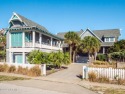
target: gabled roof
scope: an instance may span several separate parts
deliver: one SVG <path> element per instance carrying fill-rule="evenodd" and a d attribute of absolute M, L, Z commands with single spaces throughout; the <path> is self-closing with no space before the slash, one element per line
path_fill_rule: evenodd
<path fill-rule="evenodd" d="M 64 35 L 68 32 L 61 32 L 56 34 L 58 35 L 56 36 L 63 38 L 64 40 Z M 79 36 L 84 32 L 82 29 L 81 30 L 76 32 Z"/>
<path fill-rule="evenodd" d="M 8 30 L 26 30 L 35 29 L 40 31 L 51 36 L 55 37 L 55 38 L 63 40 L 63 39 L 49 32 L 45 27 L 38 24 L 37 23 L 30 20 L 19 14 L 15 13 L 14 12 L 10 20 L 8 21 L 11 22 L 13 20 L 18 19 L 19 20 L 25 24 L 26 25 L 21 27 L 15 28 L 17 27 L 12 28 L 14 27 L 10 28 L 6 29 L 5 35 L 7 31 Z M 16 17 L 15 18 L 15 16 L 16 16 Z M 15 19 L 13 19 L 13 18 L 14 18 Z"/>
<path fill-rule="evenodd" d="M 101 42 L 103 42 L 100 38 L 89 29 L 88 28 L 79 36 L 81 36 L 86 32 L 88 31 Z"/>
<path fill-rule="evenodd" d="M 28 19 L 21 15 L 14 12 L 13 15 L 9 21 L 9 22 L 14 19 L 12 18 L 16 15 L 21 22 L 24 22 L 25 25 L 31 27 L 35 26 L 36 27 L 46 32 L 48 32 L 48 31 L 45 27 L 40 25 L 35 22 L 31 21 L 33 20 Z"/>

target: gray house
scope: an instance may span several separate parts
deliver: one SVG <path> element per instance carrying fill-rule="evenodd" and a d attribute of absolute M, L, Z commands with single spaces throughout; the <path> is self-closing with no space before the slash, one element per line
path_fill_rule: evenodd
<path fill-rule="evenodd" d="M 81 38 L 82 39 L 86 36 L 93 36 L 97 38 L 101 43 L 101 48 L 99 52 L 100 53 L 106 54 L 104 53 L 106 53 L 108 48 L 111 46 L 113 46 L 114 42 L 117 42 L 120 35 L 120 30 L 118 29 L 114 29 L 100 30 L 93 30 L 93 31 L 89 29 L 86 29 L 84 32 L 81 28 L 81 30 L 76 32 Z M 64 35 L 68 32 L 61 32 L 63 33 L 58 33 L 57 36 L 63 38 L 64 40 Z M 68 45 L 66 43 L 65 45 L 64 43 L 63 48 L 64 51 L 68 49 Z"/>

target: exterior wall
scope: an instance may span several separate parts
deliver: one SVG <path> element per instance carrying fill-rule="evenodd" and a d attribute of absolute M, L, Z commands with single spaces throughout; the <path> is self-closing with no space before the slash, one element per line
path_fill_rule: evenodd
<path fill-rule="evenodd" d="M 82 39 L 86 36 L 94 36 L 88 31 L 84 32 L 81 36 L 81 40 Z"/>

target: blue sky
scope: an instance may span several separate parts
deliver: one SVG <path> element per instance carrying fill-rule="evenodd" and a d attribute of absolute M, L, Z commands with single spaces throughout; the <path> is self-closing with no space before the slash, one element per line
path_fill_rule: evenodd
<path fill-rule="evenodd" d="M 75 31 L 79 31 L 81 29 L 86 30 L 84 29 L 88 28 L 92 30 L 113 29 L 117 28 L 120 29 L 121 29 L 121 35 L 120 39 L 125 39 L 125 0 L 0 0 L 0 28 L 6 28 L 8 25 L 8 21 L 10 18 L 13 12 L 16 12 L 42 25 L 48 29 L 51 32 L 55 34 L 59 32 L 65 32 L 71 30 Z"/>

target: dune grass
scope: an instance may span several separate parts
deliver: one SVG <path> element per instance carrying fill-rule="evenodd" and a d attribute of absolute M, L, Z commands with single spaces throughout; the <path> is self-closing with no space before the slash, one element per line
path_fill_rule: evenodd
<path fill-rule="evenodd" d="M 0 81 L 7 81 L 20 80 L 27 80 L 31 78 L 25 78 L 21 77 L 11 76 L 0 75 Z"/>

